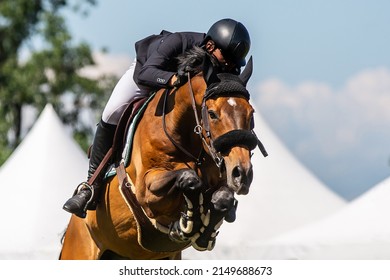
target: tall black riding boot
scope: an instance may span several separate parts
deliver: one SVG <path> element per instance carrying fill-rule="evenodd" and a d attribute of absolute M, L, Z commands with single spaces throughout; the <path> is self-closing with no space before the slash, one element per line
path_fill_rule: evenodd
<path fill-rule="evenodd" d="M 87 209 L 94 209 L 96 206 L 96 201 L 99 195 L 99 191 L 103 182 L 104 176 L 104 169 L 91 186 L 86 183 L 81 183 L 73 196 L 64 204 L 63 209 L 78 216 L 78 217 L 85 218 Z M 115 132 L 117 126 L 106 123 L 101 120 L 98 125 L 96 131 L 92 147 L 89 163 L 88 180 L 91 178 L 112 145 Z"/>

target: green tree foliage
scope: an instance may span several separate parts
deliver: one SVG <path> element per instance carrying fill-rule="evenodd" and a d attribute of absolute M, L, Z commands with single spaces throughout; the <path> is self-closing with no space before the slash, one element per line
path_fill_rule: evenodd
<path fill-rule="evenodd" d="M 47 103 L 51 103 L 63 121 L 72 127 L 76 138 L 83 148 L 87 147 L 93 132 L 90 128 L 81 121 L 81 113 L 84 108 L 100 111 L 113 85 L 114 77 L 101 77 L 94 79 L 80 75 L 80 69 L 94 64 L 90 48 L 87 43 L 74 44 L 61 11 L 68 8 L 77 13 L 81 8 L 87 9 L 96 4 L 94 0 L 79 0 L 72 4 L 65 0 L 0 0 L 0 7 L 0 148 L 0 166 L 18 144 L 23 136 L 21 129 L 23 118 L 22 110 L 26 105 L 35 108 L 39 113 Z M 34 40 L 39 41 L 41 46 L 34 46 Z M 27 58 L 22 56 L 22 51 L 27 52 Z"/>

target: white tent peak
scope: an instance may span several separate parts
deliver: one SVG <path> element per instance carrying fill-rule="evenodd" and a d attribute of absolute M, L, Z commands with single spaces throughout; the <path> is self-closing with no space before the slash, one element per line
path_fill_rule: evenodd
<path fill-rule="evenodd" d="M 60 240 L 61 235 L 65 228 L 70 215 L 62 209 L 62 205 L 72 194 L 78 183 L 85 179 L 88 165 L 87 156 L 69 134 L 51 105 L 47 105 L 42 112 L 30 131 L 10 157 L 0 169 L 1 192 L 4 199 L 0 206 L 0 218 L 3 224 L 0 241 L 0 259 L 39 258 L 56 258 L 59 252 Z"/>

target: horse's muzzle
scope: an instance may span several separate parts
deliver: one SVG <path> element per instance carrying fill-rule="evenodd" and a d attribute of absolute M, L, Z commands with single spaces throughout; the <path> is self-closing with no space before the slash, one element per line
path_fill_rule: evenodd
<path fill-rule="evenodd" d="M 249 188 L 253 179 L 253 169 L 251 164 L 248 169 L 242 168 L 244 167 L 237 165 L 239 166 L 234 167 L 232 171 L 232 182 L 235 188 L 236 193 L 240 195 L 244 195 L 248 194 L 249 190 Z"/>

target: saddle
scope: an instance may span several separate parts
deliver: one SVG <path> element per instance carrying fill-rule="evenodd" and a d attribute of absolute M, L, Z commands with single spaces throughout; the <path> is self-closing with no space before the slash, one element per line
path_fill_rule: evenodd
<path fill-rule="evenodd" d="M 122 152 L 126 144 L 126 140 L 129 129 L 132 122 L 133 122 L 134 118 L 149 98 L 149 97 L 140 97 L 135 99 L 131 102 L 129 104 L 123 113 L 119 121 L 116 131 L 114 135 L 112 150 L 112 162 L 119 162 L 122 158 Z M 154 96 L 153 94 L 150 99 Z"/>
<path fill-rule="evenodd" d="M 121 116 L 114 135 L 112 147 L 109 149 L 99 165 L 96 169 L 94 173 L 88 181 L 88 185 L 92 185 L 100 175 L 106 179 L 111 176 L 116 174 L 110 174 L 110 171 L 113 167 L 108 165 L 112 162 L 114 166 L 119 164 L 121 160 L 121 153 L 126 143 L 126 139 L 127 132 L 134 118 L 142 107 L 148 101 L 148 97 L 140 97 L 136 98 L 130 102 L 124 111 Z M 90 157 L 91 150 L 92 146 L 88 149 L 88 157 Z M 105 172 L 105 174 L 101 173 Z"/>

